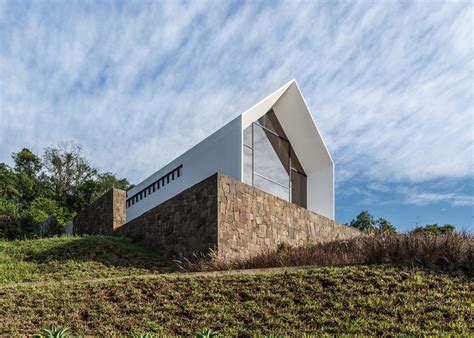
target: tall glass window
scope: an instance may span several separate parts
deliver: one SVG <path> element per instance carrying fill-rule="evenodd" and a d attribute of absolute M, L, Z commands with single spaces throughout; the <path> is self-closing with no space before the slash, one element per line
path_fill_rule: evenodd
<path fill-rule="evenodd" d="M 295 155 L 287 138 L 272 109 L 264 116 L 252 124 L 244 130 L 243 169 L 243 181 L 260 189 L 286 200 L 297 204 L 306 208 L 306 176 L 298 160 Z"/>

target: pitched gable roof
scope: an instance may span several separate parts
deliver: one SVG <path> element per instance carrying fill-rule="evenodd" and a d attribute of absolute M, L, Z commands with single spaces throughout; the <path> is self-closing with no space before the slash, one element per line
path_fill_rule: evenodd
<path fill-rule="evenodd" d="M 264 115 L 271 109 L 273 109 L 304 169 L 308 173 L 315 172 L 324 168 L 335 166 L 318 128 L 297 84 L 296 80 L 292 80 L 243 113 L 242 116 L 242 128 L 244 129 L 252 123 Z"/>

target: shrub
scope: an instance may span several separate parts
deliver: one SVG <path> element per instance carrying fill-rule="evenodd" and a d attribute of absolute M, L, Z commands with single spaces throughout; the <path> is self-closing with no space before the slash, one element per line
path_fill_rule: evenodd
<path fill-rule="evenodd" d="M 17 217 L 14 217 L 11 222 L 4 225 L 2 231 L 4 235 L 7 239 L 15 239 L 30 238 L 35 237 L 35 229 L 37 228 L 37 224 L 35 220 L 29 214 L 25 213 Z"/>

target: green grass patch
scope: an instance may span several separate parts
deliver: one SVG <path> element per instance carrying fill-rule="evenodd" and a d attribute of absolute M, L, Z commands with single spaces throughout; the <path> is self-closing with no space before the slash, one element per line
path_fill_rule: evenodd
<path fill-rule="evenodd" d="M 30 240 L 0 241 L 0 284 L 19 282 L 27 282 L 71 280 L 78 280 L 133 275 L 169 271 L 171 264 L 147 249 L 125 238 L 105 236 L 87 236 L 85 237 L 61 237 Z"/>
<path fill-rule="evenodd" d="M 54 283 L 35 285 L 0 286 L 0 335 L 17 334 L 30 335 L 40 332 L 43 327 L 69 327 L 72 334 L 99 335 L 127 335 L 147 332 L 170 335 L 190 335 L 199 330 L 210 329 L 224 335 L 240 336 L 271 335 L 300 336 L 304 334 L 419 335 L 436 335 L 452 333 L 466 335 L 473 332 L 473 280 L 466 277 L 435 273 L 427 270 L 381 266 L 354 266 L 350 267 L 330 267 L 286 273 L 251 275 L 196 276 L 139 278 L 71 283 Z"/>

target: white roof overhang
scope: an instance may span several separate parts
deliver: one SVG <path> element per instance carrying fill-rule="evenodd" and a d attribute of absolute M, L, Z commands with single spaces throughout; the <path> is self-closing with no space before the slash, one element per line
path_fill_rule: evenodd
<path fill-rule="evenodd" d="M 272 108 L 288 138 L 304 170 L 308 174 L 318 171 L 329 166 L 333 168 L 334 164 L 317 126 L 297 84 L 296 80 L 292 80 L 242 114 L 242 128 L 244 129 L 264 115 Z"/>

